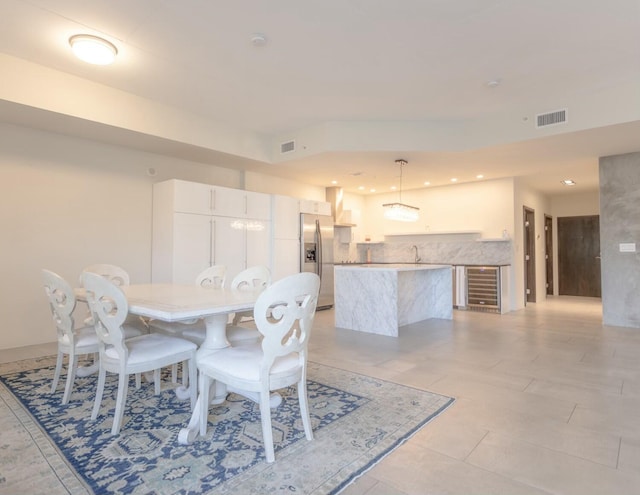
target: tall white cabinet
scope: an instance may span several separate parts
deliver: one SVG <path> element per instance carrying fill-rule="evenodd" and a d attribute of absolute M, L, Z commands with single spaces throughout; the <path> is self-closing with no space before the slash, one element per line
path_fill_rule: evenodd
<path fill-rule="evenodd" d="M 221 264 L 227 266 L 227 277 L 230 281 L 235 275 L 249 266 L 265 265 L 272 269 L 271 196 L 266 194 L 179 180 L 170 180 L 154 184 L 153 204 L 152 282 L 193 283 L 200 272 L 209 266 Z"/>
<path fill-rule="evenodd" d="M 300 204 L 301 200 L 291 197 L 279 195 L 272 195 L 273 233 L 273 263 L 272 278 L 274 281 L 293 274 L 300 272 Z"/>

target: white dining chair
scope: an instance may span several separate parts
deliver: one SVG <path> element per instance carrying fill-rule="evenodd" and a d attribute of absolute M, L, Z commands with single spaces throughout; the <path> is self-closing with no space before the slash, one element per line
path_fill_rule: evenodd
<path fill-rule="evenodd" d="M 271 273 L 267 266 L 257 265 L 246 269 L 236 275 L 231 282 L 231 289 L 238 290 L 263 290 L 271 284 Z M 257 329 L 246 327 L 239 325 L 243 318 L 253 318 L 253 312 L 249 311 L 235 313 L 231 323 L 227 325 L 227 338 L 231 345 L 242 345 L 259 341 L 261 337 L 260 333 Z"/>
<path fill-rule="evenodd" d="M 99 342 L 93 326 L 87 326 L 75 327 L 75 323 L 73 313 L 77 303 L 73 289 L 64 279 L 50 270 L 42 269 L 42 278 L 45 291 L 49 300 L 50 309 L 57 333 L 57 357 L 53 380 L 50 393 L 56 393 L 65 355 L 69 356 L 68 361 L 66 383 L 62 400 L 62 404 L 68 404 L 78 368 L 79 356 L 88 355 L 93 355 L 95 364 L 97 364 L 96 357 L 99 351 Z"/>
<path fill-rule="evenodd" d="M 115 285 L 120 286 L 126 286 L 130 285 L 130 277 L 127 271 L 121 267 L 116 265 L 103 263 L 99 264 L 93 264 L 88 266 L 83 269 L 83 273 L 88 272 L 95 273 L 110 281 Z M 146 319 L 136 315 L 127 315 L 126 324 L 127 327 L 137 328 L 143 333 L 148 333 L 149 329 L 149 325 Z M 91 320 L 86 320 L 85 323 L 91 323 Z"/>
<path fill-rule="evenodd" d="M 196 384 L 197 372 L 195 359 L 197 347 L 194 343 L 184 339 L 155 333 L 145 334 L 125 340 L 123 327 L 128 311 L 127 299 L 121 289 L 101 276 L 90 272 L 85 272 L 82 277 L 89 305 L 96 320 L 95 329 L 99 339 L 99 350 L 100 358 L 97 391 L 91 417 L 93 421 L 97 418 L 102 400 L 107 372 L 119 374 L 117 396 L 114 417 L 111 433 L 115 435 L 119 433 L 123 418 L 128 388 L 129 375 L 153 371 L 154 375 L 154 391 L 156 395 L 161 391 L 160 368 L 184 361 L 188 363 L 190 384 Z M 195 407 L 197 388 L 192 385 L 189 389 L 191 408 Z M 139 387 L 139 378 L 135 384 Z"/>
<path fill-rule="evenodd" d="M 301 417 L 307 439 L 312 441 L 313 435 L 309 413 L 306 388 L 307 350 L 317 304 L 320 282 L 319 276 L 312 273 L 299 273 L 282 279 L 265 289 L 258 298 L 253 314 L 258 330 L 263 336 L 261 342 L 222 349 L 200 358 L 198 362 L 200 403 L 200 434 L 205 436 L 207 427 L 210 389 L 213 379 L 225 384 L 231 389 L 259 393 L 259 403 L 264 446 L 267 463 L 275 461 L 270 406 L 270 392 L 296 384 Z"/>

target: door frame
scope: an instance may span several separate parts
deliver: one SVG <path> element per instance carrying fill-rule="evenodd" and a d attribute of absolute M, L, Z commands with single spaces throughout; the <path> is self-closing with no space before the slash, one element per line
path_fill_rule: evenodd
<path fill-rule="evenodd" d="M 554 272 L 553 239 L 553 217 L 545 213 L 544 218 L 545 244 L 545 262 L 546 284 L 546 295 L 554 295 L 554 280 L 553 276 Z"/>
<path fill-rule="evenodd" d="M 524 239 L 523 248 L 524 274 L 524 299 L 525 307 L 528 302 L 536 303 L 536 268 L 535 245 L 535 210 L 527 206 L 523 206 L 523 235 Z"/>

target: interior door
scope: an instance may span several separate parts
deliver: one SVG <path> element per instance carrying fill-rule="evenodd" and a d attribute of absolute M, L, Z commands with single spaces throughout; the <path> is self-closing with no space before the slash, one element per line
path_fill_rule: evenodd
<path fill-rule="evenodd" d="M 546 295 L 554 295 L 553 276 L 553 228 L 552 230 L 553 221 L 552 217 L 546 214 L 544 219 L 545 241 L 545 261 L 546 283 Z"/>
<path fill-rule="evenodd" d="M 525 306 L 527 302 L 536 302 L 536 276 L 535 253 L 535 214 L 534 210 L 525 206 L 524 209 L 524 254 L 525 276 Z"/>
<path fill-rule="evenodd" d="M 558 217 L 558 264 L 559 294 L 588 297 L 601 297 L 601 283 L 599 215 L 591 216 L 565 217 Z"/>

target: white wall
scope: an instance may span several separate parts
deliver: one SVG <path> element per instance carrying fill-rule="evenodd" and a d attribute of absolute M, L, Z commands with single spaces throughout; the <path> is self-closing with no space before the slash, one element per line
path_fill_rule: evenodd
<path fill-rule="evenodd" d="M 3 324 L 0 330 L 0 349 L 55 341 L 55 332 L 40 280 L 40 269 L 45 268 L 55 271 L 76 286 L 82 267 L 94 263 L 112 263 L 125 267 L 134 282 L 142 283 L 150 280 L 152 183 L 172 178 L 178 178 L 238 188 L 243 181 L 242 171 L 184 161 L 80 139 L 0 123 L 0 225 L 2 229 L 0 268 L 2 283 L 0 287 L 0 311 L 3 317 Z M 287 182 L 287 194 L 294 196 L 303 196 L 310 191 L 308 186 Z M 156 176 L 147 175 L 150 168 L 155 170 Z"/>
<path fill-rule="evenodd" d="M 483 238 L 500 238 L 504 229 L 511 235 L 514 226 L 513 213 L 513 179 L 492 180 L 407 191 L 402 191 L 402 202 L 420 208 L 420 220 L 415 223 L 407 223 L 384 220 L 382 203 L 398 202 L 399 193 L 394 193 L 366 196 L 364 203 L 367 214 L 362 227 L 372 239 L 387 233 L 457 231 L 480 231 Z"/>

